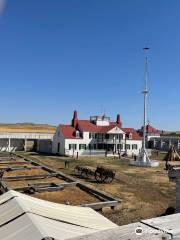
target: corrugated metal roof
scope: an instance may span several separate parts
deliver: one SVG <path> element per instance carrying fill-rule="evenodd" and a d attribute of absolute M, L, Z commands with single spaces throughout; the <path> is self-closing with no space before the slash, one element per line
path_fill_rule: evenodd
<path fill-rule="evenodd" d="M 90 208 L 86 208 L 53 203 L 28 196 L 11 190 L 0 197 L 0 239 L 3 240 L 41 240 L 45 237 L 51 237 L 58 240 L 63 240 L 96 232 L 100 230 L 107 229 L 116 228 L 117 226 L 104 217 L 99 214 Z"/>

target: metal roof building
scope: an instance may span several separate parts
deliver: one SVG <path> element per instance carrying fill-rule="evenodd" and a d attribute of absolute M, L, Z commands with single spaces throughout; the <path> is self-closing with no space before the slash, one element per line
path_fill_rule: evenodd
<path fill-rule="evenodd" d="M 172 215 L 143 220 L 140 222 L 130 224 L 111 229 L 107 230 L 99 231 L 99 232 L 83 236 L 73 238 L 70 240 L 169 240 L 171 239 L 176 240 L 180 240 L 180 214 L 174 214 Z"/>
<path fill-rule="evenodd" d="M 118 226 L 113 223 L 90 208 L 86 208 L 66 205 L 53 203 L 28 196 L 11 190 L 8 192 L 0 196 L 0 240 L 43 240 L 48 239 L 59 240 L 63 240 L 85 235 L 91 234 L 103 230 L 115 228 Z"/>
<path fill-rule="evenodd" d="M 144 220 L 140 222 L 130 224 L 122 226 L 118 226 L 90 208 L 85 208 L 81 207 L 58 204 L 34 198 L 12 190 L 0 196 L 0 239 L 3 240 L 159 240 L 180 239 L 180 213 L 161 217 Z"/>

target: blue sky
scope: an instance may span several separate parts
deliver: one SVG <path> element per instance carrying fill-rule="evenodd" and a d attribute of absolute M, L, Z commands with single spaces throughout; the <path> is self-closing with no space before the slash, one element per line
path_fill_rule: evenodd
<path fill-rule="evenodd" d="M 143 112 L 142 94 L 144 70 L 143 71 L 144 57 L 142 48 L 147 45 L 151 48 L 149 59 L 150 80 L 149 84 L 150 92 L 148 103 L 148 117 L 152 125 L 160 129 L 180 130 L 179 122 L 180 116 L 179 104 L 180 100 L 180 26 L 180 0 L 166 0 L 33 0 L 29 1 L 19 0 L 8 0 L 4 13 L 0 20 L 0 99 L 1 105 L 0 122 L 31 122 L 56 124 L 70 121 L 74 108 L 79 112 L 79 118 L 85 119 L 92 115 L 104 112 L 115 119 L 117 113 L 121 114 L 124 126 L 139 128 L 142 122 Z"/>

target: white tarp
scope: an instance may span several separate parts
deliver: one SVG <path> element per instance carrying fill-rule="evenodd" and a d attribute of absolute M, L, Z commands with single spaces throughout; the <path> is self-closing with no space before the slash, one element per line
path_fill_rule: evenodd
<path fill-rule="evenodd" d="M 0 240 L 41 240 L 45 237 L 51 237 L 55 239 L 60 240 L 68 239 L 74 237 L 88 234 L 103 230 L 109 229 L 117 227 L 116 225 L 90 208 L 86 208 L 53 203 L 28 196 L 11 190 L 0 197 Z"/>

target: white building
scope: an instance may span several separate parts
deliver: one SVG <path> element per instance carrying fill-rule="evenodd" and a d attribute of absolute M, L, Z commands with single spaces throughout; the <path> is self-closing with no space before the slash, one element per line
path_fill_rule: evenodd
<path fill-rule="evenodd" d="M 1 152 L 5 151 L 9 152 L 20 151 L 26 151 L 31 150 L 50 153 L 52 152 L 52 145 L 53 133 L 49 133 L 35 132 L 35 129 L 34 132 L 16 132 L 16 130 L 14 131 L 10 130 L 12 131 L 0 131 L 0 150 Z"/>
<path fill-rule="evenodd" d="M 158 130 L 152 126 L 148 123 L 146 126 L 146 140 L 148 143 L 151 139 L 152 138 L 160 138 L 160 132 L 162 132 Z M 143 134 L 143 127 L 140 127 L 142 128 L 138 130 L 138 132 L 140 135 L 141 137 Z"/>
<path fill-rule="evenodd" d="M 132 128 L 122 128 L 122 123 L 120 119 L 120 115 L 118 113 L 116 122 L 111 122 L 109 117 L 103 116 L 96 116 L 90 117 L 90 120 L 79 120 L 76 111 L 74 111 L 73 119 L 70 125 L 59 125 L 53 138 L 52 151 L 55 154 L 66 155 L 70 156 L 85 155 L 93 155 L 109 153 L 110 152 L 116 154 L 120 153 L 121 154 L 126 153 L 129 155 L 133 154 L 138 155 L 140 150 L 142 147 L 142 142 L 140 137 L 138 133 Z"/>

